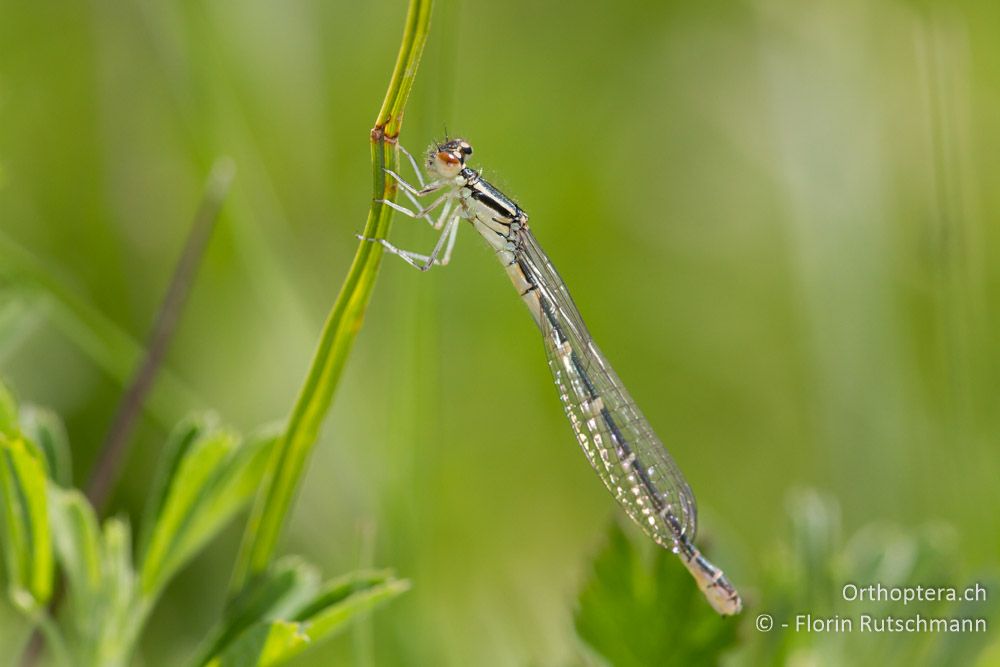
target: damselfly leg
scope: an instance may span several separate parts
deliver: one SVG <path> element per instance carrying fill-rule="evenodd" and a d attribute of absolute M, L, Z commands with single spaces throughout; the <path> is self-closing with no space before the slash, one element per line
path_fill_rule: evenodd
<path fill-rule="evenodd" d="M 359 240 L 380 244 L 387 251 L 398 256 L 411 266 L 425 272 L 432 266 L 448 264 L 455 242 L 460 214 L 460 210 L 453 210 L 455 195 L 453 190 L 449 190 L 421 209 L 418 198 L 440 190 L 449 184 L 441 181 L 425 184 L 416 161 L 410 153 L 397 143 L 397 148 L 403 153 L 413 168 L 421 188 L 416 188 L 397 173 L 388 169 L 384 169 L 385 173 L 397 181 L 404 193 L 418 209 L 414 210 L 388 200 L 376 200 L 411 218 L 426 220 L 433 229 L 442 231 L 430 254 L 424 254 L 402 249 L 384 239 L 370 238 L 356 235 Z M 436 221 L 431 217 L 430 213 L 443 204 Z"/>
<path fill-rule="evenodd" d="M 421 171 L 414 157 L 401 144 L 396 144 L 396 148 L 404 155 L 412 168 L 420 188 L 414 186 L 408 182 L 398 173 L 389 169 L 382 169 L 386 174 L 394 179 L 400 186 L 403 193 L 414 206 L 415 211 L 385 199 L 378 199 L 377 202 L 385 204 L 398 211 L 416 219 L 423 219 L 434 228 L 439 230 L 429 213 L 435 207 L 440 204 L 442 197 L 430 205 L 422 208 L 418 197 L 429 194 L 442 188 L 445 184 L 435 183 L 430 186 L 426 185 Z"/>
<path fill-rule="evenodd" d="M 405 156 L 411 167 L 421 190 L 425 187 L 425 182 L 421 171 L 417 162 L 411 153 L 401 145 L 397 143 L 396 148 Z M 413 194 L 410 189 L 404 187 L 403 192 L 416 209 L 420 209 L 421 205 L 416 195 Z M 390 170 L 385 170 L 398 182 L 404 182 L 399 176 Z M 429 215 L 419 216 L 433 226 L 433 221 Z M 386 202 L 392 207 L 405 213 L 393 202 Z"/>
<path fill-rule="evenodd" d="M 422 173 L 417 162 L 410 152 L 405 149 L 402 145 L 397 143 L 396 146 L 399 151 L 406 157 L 410 165 L 412 166 L 414 173 L 421 188 L 425 187 L 425 184 Z"/>
<path fill-rule="evenodd" d="M 425 219 L 436 229 L 435 222 L 429 216 L 430 212 L 452 197 L 452 193 L 448 192 L 442 195 L 428 205 L 415 211 L 391 201 L 387 200 L 378 200 L 382 203 L 407 216 L 417 219 Z"/>
<path fill-rule="evenodd" d="M 443 266 L 449 263 L 459 224 L 460 218 L 457 210 L 446 221 L 444 215 L 440 216 L 444 227 L 434 247 L 429 255 L 422 254 L 398 248 L 385 239 L 370 238 L 356 235 L 359 240 L 380 244 L 387 251 L 398 256 L 409 265 L 422 271 L 426 271 L 436 265 Z M 450 201 L 445 207 L 450 208 Z"/>

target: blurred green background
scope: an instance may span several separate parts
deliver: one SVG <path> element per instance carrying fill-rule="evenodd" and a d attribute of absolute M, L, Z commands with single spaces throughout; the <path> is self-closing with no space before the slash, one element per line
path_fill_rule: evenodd
<path fill-rule="evenodd" d="M 767 560 L 786 533 L 786 497 L 793 488 L 816 487 L 839 502 L 846 534 L 875 519 L 913 530 L 931 521 L 952 526 L 965 582 L 1000 555 L 1000 347 L 997 333 L 1000 292 L 1000 3 L 828 1 L 546 3 L 439 2 L 401 139 L 414 152 L 448 131 L 474 143 L 476 166 L 527 209 L 537 236 L 563 274 L 594 335 L 687 476 L 700 502 L 702 540 L 747 596 L 751 616 L 768 608 Z M 215 157 L 231 155 L 239 171 L 152 404 L 137 436 L 113 510 L 137 517 L 166 428 L 191 409 L 213 408 L 242 430 L 286 416 L 353 251 L 372 195 L 368 135 L 396 56 L 405 8 L 403 1 L 0 2 L 0 299 L 0 371 L 23 400 L 50 406 L 66 418 L 79 480 L 84 481 L 122 391 L 78 324 L 22 271 L 27 251 L 42 272 L 137 340 L 145 338 Z M 392 566 L 415 587 L 359 629 L 308 654 L 295 664 L 564 665 L 578 660 L 571 617 L 576 593 L 616 507 L 576 447 L 550 382 L 538 333 L 489 251 L 464 227 L 451 266 L 421 275 L 389 256 L 298 501 L 283 551 L 303 554 L 330 575 L 362 565 Z M 145 665 L 171 664 L 187 654 L 219 611 L 239 533 L 238 526 L 200 557 L 167 593 L 143 646 Z M 405 248 L 430 248 L 428 229 L 398 215 L 391 238 Z"/>

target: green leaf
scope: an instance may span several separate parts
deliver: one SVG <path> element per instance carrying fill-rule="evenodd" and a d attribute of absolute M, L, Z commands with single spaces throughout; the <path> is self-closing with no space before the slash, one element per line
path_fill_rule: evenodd
<path fill-rule="evenodd" d="M 98 609 L 100 614 L 99 637 L 96 650 L 97 664 L 110 667 L 128 664 L 139 632 L 150 608 L 139 599 L 135 573 L 131 559 L 132 547 L 131 532 L 126 519 L 112 518 L 104 523 L 102 546 L 103 555 L 101 600 Z"/>
<path fill-rule="evenodd" d="M 202 665 L 213 656 L 218 654 L 236 638 L 253 625 L 266 621 L 272 621 L 290 617 L 316 595 L 320 584 L 319 573 L 315 568 L 297 557 L 287 557 L 277 561 L 267 573 L 251 581 L 241 594 L 230 602 L 218 629 L 211 634 L 193 664 Z"/>
<path fill-rule="evenodd" d="M 308 646 L 310 638 L 306 633 L 303 624 L 278 620 L 256 626 L 245 634 L 234 644 L 218 657 L 207 663 L 209 667 L 263 667 L 276 664 L 295 655 Z"/>
<path fill-rule="evenodd" d="M 2 501 L 3 548 L 12 600 L 23 611 L 34 614 L 41 610 L 51 597 L 53 581 L 53 553 L 47 511 L 45 466 L 39 451 L 22 438 L 9 439 L 4 435 L 0 435 L 0 493 Z"/>
<path fill-rule="evenodd" d="M 720 663 L 721 655 L 735 645 L 738 626 L 738 619 L 721 617 L 709 606 L 676 556 L 667 550 L 656 548 L 650 555 L 628 538 L 617 523 L 613 523 L 604 547 L 595 560 L 591 574 L 580 594 L 574 621 L 577 634 L 594 652 L 616 667 L 679 664 L 711 665 Z"/>
<path fill-rule="evenodd" d="M 204 510 L 194 516 L 188 535 L 191 550 L 198 549 L 231 519 L 238 512 L 248 505 L 260 487 L 271 451 L 275 448 L 279 435 L 275 429 L 266 429 L 245 439 L 232 454 L 202 505 Z"/>
<path fill-rule="evenodd" d="M 17 437 L 19 433 L 17 404 L 13 395 L 4 383 L 0 381 L 0 433 L 12 439 Z"/>
<path fill-rule="evenodd" d="M 352 596 L 385 586 L 394 582 L 402 585 L 401 593 L 410 587 L 406 580 L 396 581 L 390 570 L 360 570 L 340 576 L 325 583 L 322 590 L 296 612 L 294 620 L 304 621 L 315 618 L 327 609 L 332 608 L 345 601 Z"/>
<path fill-rule="evenodd" d="M 49 498 L 49 511 L 57 557 L 66 576 L 70 601 L 76 610 L 75 617 L 87 616 L 96 606 L 96 599 L 101 593 L 103 560 L 100 528 L 93 508 L 83 494 L 76 490 L 65 490 L 51 484 L 48 488 Z"/>
<path fill-rule="evenodd" d="M 242 508 L 249 502 L 259 485 L 274 438 L 264 437 L 241 444 L 239 439 L 233 432 L 222 430 L 198 431 L 191 443 L 181 442 L 176 462 L 170 461 L 167 468 L 174 471 L 164 489 L 153 502 L 162 502 L 162 510 L 154 513 L 156 518 L 142 562 L 141 573 L 141 586 L 144 597 L 154 598 L 174 573 L 182 566 Z"/>
<path fill-rule="evenodd" d="M 72 468 L 71 451 L 63 422 L 55 413 L 48 409 L 27 405 L 20 409 L 20 421 L 22 433 L 40 448 L 44 455 L 50 478 L 61 486 L 68 487 L 72 485 Z"/>
<path fill-rule="evenodd" d="M 359 572 L 331 581 L 290 620 L 274 620 L 254 625 L 209 662 L 209 667 L 265 667 L 282 663 L 321 641 L 331 637 L 368 611 L 408 590 L 410 584 L 404 580 L 397 580 L 383 572 Z"/>
<path fill-rule="evenodd" d="M 128 522 L 124 519 L 115 517 L 106 521 L 103 529 L 104 596 L 112 602 L 112 618 L 124 619 L 132 610 L 132 603 L 135 597 L 135 574 L 131 557 L 131 533 Z M 123 626 L 127 623 L 118 623 L 114 625 Z"/>
<path fill-rule="evenodd" d="M 158 523 L 173 481 L 181 464 L 191 447 L 205 434 L 218 427 L 218 419 L 213 413 L 189 415 L 176 425 L 168 436 L 158 464 L 145 509 L 141 526 L 138 551 L 140 561 L 145 559 L 153 529 Z"/>
<path fill-rule="evenodd" d="M 131 560 L 132 545 L 128 522 L 115 517 L 105 522 L 103 532 L 98 526 L 96 515 L 88 500 L 77 490 L 67 490 L 49 484 L 49 504 L 57 555 L 67 579 L 67 606 L 60 618 L 72 628 L 73 664 L 113 667 L 127 665 L 134 649 L 135 641 L 149 610 L 137 597 L 136 577 Z"/>

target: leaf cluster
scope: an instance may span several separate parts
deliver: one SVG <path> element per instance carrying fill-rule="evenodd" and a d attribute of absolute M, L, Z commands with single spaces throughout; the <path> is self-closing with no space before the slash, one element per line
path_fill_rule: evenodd
<path fill-rule="evenodd" d="M 43 634 L 56 662 L 67 665 L 112 667 L 131 663 L 144 626 L 161 594 L 173 577 L 251 501 L 260 484 L 278 433 L 275 428 L 244 438 L 209 414 L 186 419 L 168 436 L 136 541 L 126 518 L 112 517 L 100 523 L 92 505 L 81 492 L 68 486 L 71 452 L 62 423 L 54 413 L 30 407 L 19 409 L 10 392 L 0 383 L 0 543 L 9 600 Z M 336 633 L 361 614 L 407 590 L 408 584 L 386 571 L 358 571 L 324 583 L 316 569 L 294 557 L 275 562 L 233 598 L 189 665 L 277 665 Z M 57 571 L 65 577 L 66 596 L 58 614 L 52 615 Z"/>

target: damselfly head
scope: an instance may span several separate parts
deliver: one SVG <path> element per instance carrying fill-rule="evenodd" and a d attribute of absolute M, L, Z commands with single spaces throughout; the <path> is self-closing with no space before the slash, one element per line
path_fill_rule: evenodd
<path fill-rule="evenodd" d="M 448 139 L 442 143 L 433 145 L 429 151 L 427 164 L 428 170 L 434 174 L 443 178 L 455 178 L 465 165 L 465 158 L 472 154 L 472 146 L 463 139 Z"/>

